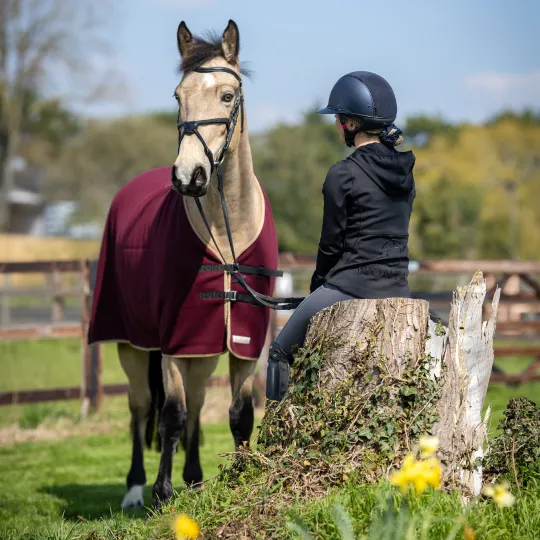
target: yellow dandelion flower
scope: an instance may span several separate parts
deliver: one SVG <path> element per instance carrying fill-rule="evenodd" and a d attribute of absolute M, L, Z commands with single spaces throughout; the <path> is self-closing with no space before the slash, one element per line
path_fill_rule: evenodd
<path fill-rule="evenodd" d="M 432 457 L 436 453 L 439 448 L 439 440 L 437 437 L 427 436 L 422 436 L 419 440 L 420 453 L 422 458 L 427 458 Z"/>
<path fill-rule="evenodd" d="M 491 485 L 484 486 L 483 490 L 483 494 L 493 499 L 494 503 L 500 508 L 509 507 L 513 506 L 515 499 L 509 490 L 509 484 L 506 482 L 501 483 L 503 484 L 493 486 Z"/>
<path fill-rule="evenodd" d="M 476 539 L 476 535 L 473 529 L 466 525 L 464 528 L 464 534 L 465 540 L 474 540 Z"/>
<path fill-rule="evenodd" d="M 416 492 L 420 494 L 426 490 L 429 485 L 436 489 L 440 488 L 441 478 L 441 473 L 440 466 L 436 458 L 432 458 L 425 460 L 416 460 L 413 454 L 408 454 L 405 458 L 401 470 L 393 474 L 390 479 L 392 484 L 400 487 L 402 492 L 405 493 L 409 486 L 413 486 Z"/>
<path fill-rule="evenodd" d="M 193 540 L 198 538 L 200 534 L 200 527 L 198 523 L 194 520 L 185 514 L 181 514 L 175 521 L 176 540 Z"/>

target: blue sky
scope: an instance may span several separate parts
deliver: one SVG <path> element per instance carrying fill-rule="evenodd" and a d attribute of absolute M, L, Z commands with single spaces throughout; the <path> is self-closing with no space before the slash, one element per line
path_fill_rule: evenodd
<path fill-rule="evenodd" d="M 211 28 L 222 32 L 231 17 L 238 23 L 241 37 L 241 60 L 248 61 L 255 73 L 251 81 L 246 81 L 246 102 L 250 131 L 260 131 L 279 121 L 294 121 L 317 101 L 324 102 L 336 80 L 345 73 L 357 70 L 373 71 L 385 77 L 394 88 L 398 102 L 398 120 L 415 113 L 441 114 L 448 119 L 480 122 L 505 107 L 520 109 L 526 106 L 540 108 L 540 0 L 458 0 L 441 2 L 422 0 L 392 1 L 358 0 L 354 1 L 244 0 L 132 0 L 123 6 L 113 39 L 114 61 L 121 71 L 126 89 L 120 100 L 94 105 L 85 111 L 93 115 L 114 116 L 153 110 L 175 110 L 175 104 L 171 96 L 178 79 L 175 72 L 178 61 L 175 30 L 182 19 L 195 35 Z"/>

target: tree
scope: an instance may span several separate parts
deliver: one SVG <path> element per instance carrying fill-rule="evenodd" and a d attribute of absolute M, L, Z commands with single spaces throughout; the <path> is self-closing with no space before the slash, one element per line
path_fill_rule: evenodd
<path fill-rule="evenodd" d="M 540 126 L 540 111 L 535 111 L 526 107 L 522 112 L 516 112 L 510 109 L 508 109 L 492 117 L 487 123 L 487 125 L 494 125 L 509 120 L 517 122 L 523 125 L 533 125 Z"/>
<path fill-rule="evenodd" d="M 3 0 L 0 4 L 0 231 L 7 229 L 10 222 L 8 196 L 13 186 L 12 161 L 19 151 L 24 128 L 32 123 L 31 116 L 37 109 L 43 113 L 44 108 L 52 111 L 50 103 L 43 108 L 39 102 L 38 91 L 48 87 L 54 88 L 53 82 L 67 74 L 79 77 L 77 86 L 72 86 L 71 91 L 88 97 L 98 95 L 95 74 L 100 71 L 89 69 L 91 59 L 103 52 L 103 22 L 97 15 L 104 12 L 111 18 L 111 6 L 99 0 Z M 88 81 L 88 73 L 92 74 L 92 80 Z"/>
<path fill-rule="evenodd" d="M 144 116 L 122 119 L 108 122 L 95 120 L 88 123 L 85 129 L 66 144 L 57 162 L 48 171 L 48 193 L 50 197 L 60 196 L 81 202 L 76 220 L 96 219 L 104 221 L 112 198 L 121 187 L 135 176 L 153 168 L 172 165 L 176 157 L 177 134 L 175 122 L 168 124 L 159 119 Z"/>
<path fill-rule="evenodd" d="M 463 126 L 453 136 L 443 133 L 434 134 L 426 146 L 414 149 L 417 159 L 415 169 L 417 196 L 414 205 L 411 231 L 414 246 L 419 247 L 418 257 L 441 257 L 518 258 L 537 259 L 540 242 L 540 217 L 536 209 L 537 194 L 540 188 L 540 127 L 527 116 L 523 117 L 506 114 L 484 126 L 471 125 Z M 473 238 L 467 253 L 463 253 L 459 246 L 462 238 Z"/>
<path fill-rule="evenodd" d="M 329 168 L 346 155 L 333 126 L 315 113 L 307 113 L 301 125 L 280 125 L 261 136 L 253 138 L 252 144 L 255 172 L 267 191 L 275 217 L 280 249 L 284 251 L 313 252 L 317 249 L 321 230 L 323 202 L 322 195 L 322 186 Z"/>
<path fill-rule="evenodd" d="M 424 146 L 429 143 L 430 139 L 435 135 L 445 135 L 451 137 L 455 137 L 461 126 L 447 122 L 440 116 L 431 116 L 423 114 L 407 118 L 404 130 L 405 141 L 410 142 L 415 146 Z"/>

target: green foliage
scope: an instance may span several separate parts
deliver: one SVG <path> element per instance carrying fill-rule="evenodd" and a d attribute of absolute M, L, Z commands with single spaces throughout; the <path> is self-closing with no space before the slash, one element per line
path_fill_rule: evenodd
<path fill-rule="evenodd" d="M 252 137 L 254 168 L 269 197 L 276 222 L 280 251 L 313 252 L 317 249 L 321 230 L 322 216 L 322 184 L 330 167 L 345 156 L 345 147 L 340 144 L 335 127 L 327 122 L 319 114 L 306 114 L 303 124 L 291 126 L 280 125 L 259 136 Z"/>
<path fill-rule="evenodd" d="M 431 434 L 432 427 L 439 418 L 436 403 L 441 390 L 439 382 L 429 378 L 429 358 L 418 359 L 406 358 L 398 380 L 390 373 L 384 360 L 375 353 L 376 337 L 381 328 L 375 327 L 366 341 L 367 347 L 359 347 L 353 362 L 355 368 L 329 390 L 329 380 L 335 380 L 335 373 L 321 371 L 322 360 L 338 343 L 336 339 L 321 338 L 319 342 L 299 350 L 295 358 L 289 393 L 282 402 L 268 404 L 259 432 L 257 452 L 247 462 L 256 464 L 269 473 L 269 483 L 279 482 L 282 495 L 288 493 L 303 494 L 312 490 L 323 493 L 331 486 L 344 483 L 352 473 L 359 480 L 373 482 L 401 460 L 421 434 Z"/>
<path fill-rule="evenodd" d="M 433 135 L 444 135 L 453 140 L 461 126 L 447 122 L 440 116 L 431 116 L 422 114 L 407 118 L 404 129 L 405 141 L 410 142 L 416 146 L 423 146 L 429 143 Z"/>
<path fill-rule="evenodd" d="M 77 216 L 78 220 L 97 219 L 104 220 L 112 198 L 121 187 L 136 176 L 148 170 L 172 164 L 176 156 L 177 135 L 175 122 L 167 125 L 161 120 L 150 117 L 141 117 L 116 120 L 109 122 L 93 121 L 88 124 L 84 132 L 72 139 L 64 149 L 60 159 L 50 168 L 49 179 L 49 193 L 50 197 L 69 198 L 80 201 L 80 210 Z M 74 170 L 78 179 L 74 182 Z"/>
<path fill-rule="evenodd" d="M 415 231 L 419 238 L 420 253 L 416 253 L 412 249 L 411 257 L 421 257 L 424 253 L 435 258 L 449 258 L 465 259 L 475 255 L 477 240 L 477 230 L 479 222 L 482 193 L 480 189 L 475 187 L 464 187 L 456 184 L 448 177 L 440 177 L 434 183 L 425 185 L 421 183 L 417 186 L 417 198 L 414 204 L 415 221 L 417 225 Z"/>
<path fill-rule="evenodd" d="M 525 483 L 531 475 L 531 471 L 535 466 L 540 472 L 540 408 L 532 401 L 526 398 L 512 398 L 504 412 L 504 418 L 499 424 L 500 434 L 492 440 L 486 459 L 485 466 L 486 473 L 494 475 L 505 475 L 519 483 Z"/>
<path fill-rule="evenodd" d="M 524 111 L 520 113 L 505 111 L 482 126 L 450 123 L 438 116 L 420 115 L 408 118 L 404 127 L 405 145 L 397 150 L 412 149 L 416 156 L 415 176 L 417 191 L 410 228 L 410 253 L 412 258 L 538 258 L 538 250 L 533 247 L 540 243 L 540 224 L 534 201 L 540 187 L 540 117 L 538 112 Z M 82 207 L 78 220 L 102 219 L 112 197 L 121 186 L 139 173 L 154 167 L 173 164 L 176 145 L 176 112 L 172 110 L 107 122 L 89 122 L 83 131 L 77 120 L 57 102 L 43 104 L 30 117 L 29 138 L 24 151 L 31 161 L 48 164 L 49 197 L 80 199 Z M 322 186 L 329 168 L 351 152 L 340 143 L 333 123 L 310 111 L 297 125 L 278 125 L 261 134 L 251 135 L 251 142 L 255 171 L 269 196 L 276 222 L 280 251 L 316 252 L 320 236 L 323 206 Z M 62 149 L 58 160 L 51 147 Z M 40 143 L 49 140 L 49 147 Z"/>
<path fill-rule="evenodd" d="M 518 122 L 523 125 L 533 125 L 540 126 L 540 110 L 535 111 L 526 107 L 523 111 L 519 112 L 509 109 L 505 110 L 491 118 L 487 123 L 489 125 L 497 124 L 502 122 L 509 121 Z"/>
<path fill-rule="evenodd" d="M 540 520 L 535 514 L 540 508 L 540 502 L 535 499 L 539 479 L 532 479 L 531 486 L 521 492 L 515 507 L 499 511 L 491 501 L 481 500 L 465 506 L 461 503 L 459 491 L 448 494 L 433 491 L 416 499 L 406 499 L 397 494 L 384 484 L 375 487 L 349 485 L 329 495 L 325 500 L 313 502 L 301 508 L 295 507 L 290 513 L 294 518 L 294 522 L 300 524 L 305 535 L 314 532 L 311 537 L 319 539 L 328 538 L 339 539 L 331 518 L 331 509 L 337 500 L 343 506 L 353 524 L 356 536 L 360 540 L 450 540 L 463 537 L 466 530 L 469 538 L 522 538 L 532 540 L 535 536 Z"/>
<path fill-rule="evenodd" d="M 331 514 L 336 526 L 340 540 L 355 540 L 355 534 L 351 518 L 347 512 L 341 504 L 337 503 L 331 508 Z M 313 538 L 307 529 L 301 522 L 288 520 L 287 523 L 287 528 L 304 540 L 312 540 Z"/>

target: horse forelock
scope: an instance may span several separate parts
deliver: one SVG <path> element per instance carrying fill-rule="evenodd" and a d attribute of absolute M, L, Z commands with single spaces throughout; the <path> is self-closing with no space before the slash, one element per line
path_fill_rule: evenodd
<path fill-rule="evenodd" d="M 196 36 L 180 63 L 178 67 L 178 74 L 185 75 L 201 67 L 212 59 L 221 58 L 227 63 L 223 55 L 222 44 L 222 37 L 218 32 L 210 31 L 202 36 Z M 244 76 L 250 77 L 252 73 L 245 62 L 241 62 L 239 66 L 240 73 Z"/>

